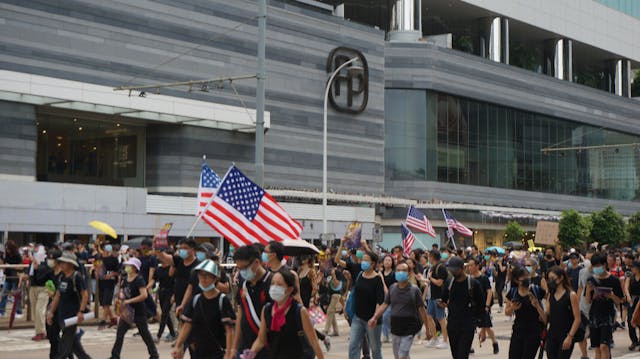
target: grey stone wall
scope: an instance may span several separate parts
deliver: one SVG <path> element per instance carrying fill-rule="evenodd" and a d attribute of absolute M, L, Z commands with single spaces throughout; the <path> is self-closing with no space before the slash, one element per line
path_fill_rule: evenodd
<path fill-rule="evenodd" d="M 36 144 L 37 139 L 35 113 L 34 107 L 26 104 L 4 101 L 0 101 L 0 174 L 28 176 L 35 178 Z"/>

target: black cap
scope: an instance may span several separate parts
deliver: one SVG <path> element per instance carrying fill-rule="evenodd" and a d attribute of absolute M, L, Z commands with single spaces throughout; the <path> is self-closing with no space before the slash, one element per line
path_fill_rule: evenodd
<path fill-rule="evenodd" d="M 577 258 L 575 259 L 579 258 L 579 256 L 577 252 L 574 252 L 569 254 L 569 258 Z"/>
<path fill-rule="evenodd" d="M 450 258 L 447 264 L 447 267 L 452 268 L 464 269 L 464 262 L 461 258 L 456 256 L 457 257 L 454 257 Z"/>

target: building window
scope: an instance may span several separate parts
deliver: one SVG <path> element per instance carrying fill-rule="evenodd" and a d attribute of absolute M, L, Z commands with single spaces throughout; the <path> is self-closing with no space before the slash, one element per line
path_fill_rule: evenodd
<path fill-rule="evenodd" d="M 640 137 L 570 121 L 442 93 L 421 90 L 387 89 L 385 93 L 386 118 L 385 159 L 388 178 L 392 180 L 436 180 L 440 182 L 465 184 L 627 201 L 640 201 Z M 543 150 L 562 147 L 563 151 Z"/>
<path fill-rule="evenodd" d="M 103 116 L 83 112 L 59 110 L 40 106 L 37 111 L 38 140 L 37 147 L 37 180 L 42 181 L 140 187 L 144 186 L 144 143 L 145 135 L 144 128 L 123 122 L 112 116 Z"/>

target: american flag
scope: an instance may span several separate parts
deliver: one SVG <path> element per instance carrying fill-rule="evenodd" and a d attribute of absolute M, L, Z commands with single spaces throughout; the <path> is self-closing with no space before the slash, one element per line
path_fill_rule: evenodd
<path fill-rule="evenodd" d="M 406 219 L 406 224 L 409 228 L 426 233 L 433 237 L 436 237 L 436 233 L 430 222 L 424 213 L 412 205 L 409 208 Z"/>
<path fill-rule="evenodd" d="M 474 233 L 468 228 L 461 223 L 459 222 L 451 215 L 443 209 L 443 214 L 450 231 L 454 230 L 458 232 L 462 235 L 464 236 L 471 237 Z"/>
<path fill-rule="evenodd" d="M 266 245 L 270 241 L 281 241 L 285 239 L 299 239 L 303 227 L 289 215 L 269 194 L 239 171 L 235 165 L 229 169 L 212 200 L 210 205 L 201 218 L 215 230 L 237 247 L 258 242 Z"/>
<path fill-rule="evenodd" d="M 412 246 L 416 238 L 415 236 L 410 230 L 405 223 L 401 223 L 402 240 L 403 252 L 405 257 L 409 256 L 412 249 Z"/>
<path fill-rule="evenodd" d="M 197 216 L 200 216 L 201 213 L 205 208 L 220 185 L 222 181 L 216 173 L 203 161 L 197 196 L 198 202 Z"/>

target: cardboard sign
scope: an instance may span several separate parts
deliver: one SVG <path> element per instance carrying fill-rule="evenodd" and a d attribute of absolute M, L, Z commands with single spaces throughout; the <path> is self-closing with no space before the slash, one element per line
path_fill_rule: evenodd
<path fill-rule="evenodd" d="M 538 221 L 536 228 L 536 237 L 535 242 L 539 245 L 556 245 L 558 241 L 559 226 L 559 222 Z"/>

